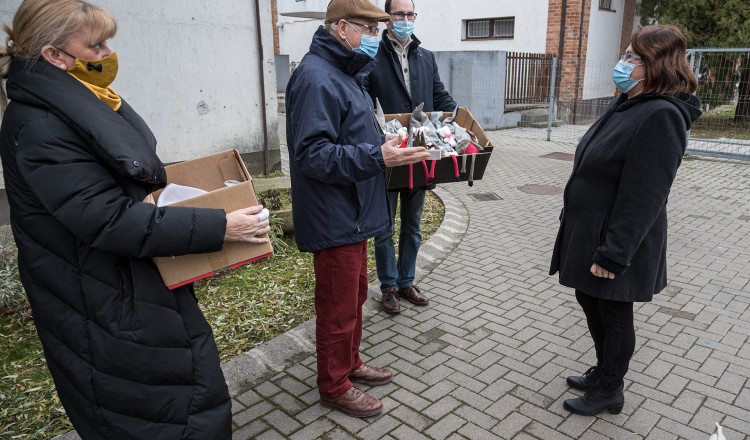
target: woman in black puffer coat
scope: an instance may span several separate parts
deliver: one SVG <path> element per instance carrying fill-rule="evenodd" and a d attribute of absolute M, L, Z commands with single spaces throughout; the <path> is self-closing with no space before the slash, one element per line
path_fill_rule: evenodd
<path fill-rule="evenodd" d="M 219 251 L 225 240 L 263 242 L 254 235 L 267 232 L 269 223 L 258 221 L 258 206 L 228 214 L 221 210 L 153 206 L 142 201 L 146 195 L 165 184 L 165 169 L 155 153 L 156 140 L 144 121 L 109 86 L 117 73 L 117 58 L 105 43 L 116 32 L 116 23 L 108 12 L 80 0 L 26 0 L 20 5 L 5 43 L 0 45 L 0 77 L 7 78 L 6 89 L 11 102 L 4 111 L 0 136 L 0 150 L 14 236 L 18 247 L 19 269 L 50 370 L 63 406 L 82 439 L 229 439 L 231 435 L 230 401 L 212 332 L 197 305 L 191 285 L 168 291 L 150 257 Z M 5 93 L 0 87 L 0 106 L 7 105 Z"/>

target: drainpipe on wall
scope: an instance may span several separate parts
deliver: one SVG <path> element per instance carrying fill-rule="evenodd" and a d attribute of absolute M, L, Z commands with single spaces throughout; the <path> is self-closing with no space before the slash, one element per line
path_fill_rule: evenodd
<path fill-rule="evenodd" d="M 579 18 L 578 48 L 577 51 L 576 77 L 575 82 L 575 95 L 573 113 L 573 123 L 575 124 L 577 121 L 577 109 L 579 98 L 580 71 L 581 67 L 581 54 L 583 37 L 582 30 L 583 32 L 584 16 L 587 0 L 581 0 L 581 12 Z"/>
<path fill-rule="evenodd" d="M 263 147 L 263 171 L 264 175 L 268 175 L 270 172 L 270 152 L 268 138 L 269 138 L 267 109 L 265 83 L 264 65 L 265 61 L 261 30 L 261 21 L 260 0 L 255 0 L 257 37 L 258 51 L 260 59 L 259 68 L 259 76 L 260 88 L 263 104 L 261 107 L 262 119 Z"/>
<path fill-rule="evenodd" d="M 560 26 L 558 54 L 558 59 L 562 61 L 564 52 L 564 45 L 565 25 L 567 5 L 567 0 L 562 0 Z"/>
<path fill-rule="evenodd" d="M 565 60 L 563 56 L 564 55 L 565 33 L 566 13 L 567 7 L 567 0 L 562 0 L 560 23 L 559 41 L 558 52 L 558 60 L 560 71 L 560 75 L 555 79 L 557 88 L 559 93 L 561 85 L 562 78 L 564 74 L 564 70 Z"/>

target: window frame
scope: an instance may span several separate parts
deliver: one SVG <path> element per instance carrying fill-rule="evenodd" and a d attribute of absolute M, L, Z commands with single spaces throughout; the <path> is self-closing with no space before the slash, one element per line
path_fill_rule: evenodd
<path fill-rule="evenodd" d="M 515 16 L 507 16 L 505 17 L 493 17 L 473 19 L 467 19 L 463 20 L 464 24 L 464 31 L 463 40 L 466 41 L 489 40 L 511 40 L 515 38 Z M 485 21 L 489 22 L 488 36 L 473 37 L 469 35 L 469 28 L 472 23 L 484 22 Z M 510 35 L 495 36 L 497 23 L 503 21 L 507 26 L 507 22 L 511 24 L 511 31 Z"/>
<path fill-rule="evenodd" d="M 612 12 L 616 12 L 616 10 L 612 8 L 612 6 L 613 0 L 599 0 L 599 10 L 604 11 Z"/>

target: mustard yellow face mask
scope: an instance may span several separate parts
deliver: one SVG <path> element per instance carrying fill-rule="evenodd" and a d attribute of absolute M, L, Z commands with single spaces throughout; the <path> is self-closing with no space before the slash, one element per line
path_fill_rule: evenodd
<path fill-rule="evenodd" d="M 115 80 L 119 66 L 116 52 L 113 52 L 108 56 L 96 61 L 76 58 L 75 64 L 66 71 L 83 82 L 99 87 L 106 88 Z M 67 54 L 74 58 L 71 54 Z"/>
<path fill-rule="evenodd" d="M 57 49 L 76 59 L 75 64 L 66 71 L 77 79 L 100 99 L 114 110 L 117 111 L 121 105 L 121 98 L 110 86 L 116 77 L 119 67 L 116 52 L 113 52 L 108 56 L 96 61 L 77 58 L 63 50 Z"/>

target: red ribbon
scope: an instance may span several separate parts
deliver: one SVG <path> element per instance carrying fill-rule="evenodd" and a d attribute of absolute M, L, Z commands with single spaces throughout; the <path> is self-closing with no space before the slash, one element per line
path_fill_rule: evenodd
<path fill-rule="evenodd" d="M 405 148 L 407 146 L 408 138 L 409 140 L 409 136 L 407 133 L 407 135 L 403 140 L 399 147 L 400 148 Z"/>
<path fill-rule="evenodd" d="M 429 170 L 426 161 L 423 160 L 422 163 L 424 171 L 425 177 L 425 185 L 432 185 L 432 180 L 434 179 L 435 175 L 435 169 L 437 161 L 438 160 L 432 160 L 431 163 Z"/>

